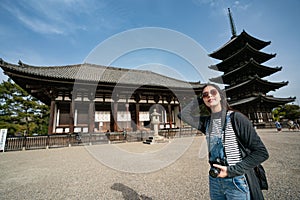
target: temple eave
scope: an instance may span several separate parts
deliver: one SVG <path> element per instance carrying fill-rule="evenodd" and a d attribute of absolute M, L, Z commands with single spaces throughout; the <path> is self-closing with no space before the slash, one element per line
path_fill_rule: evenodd
<path fill-rule="evenodd" d="M 257 104 L 259 101 L 259 104 L 266 103 L 272 103 L 278 105 L 280 105 L 288 103 L 295 101 L 296 97 L 280 98 L 273 97 L 269 96 L 257 95 L 259 96 L 254 96 L 243 99 L 236 101 L 230 103 L 230 106 L 240 106 L 244 104 Z"/>

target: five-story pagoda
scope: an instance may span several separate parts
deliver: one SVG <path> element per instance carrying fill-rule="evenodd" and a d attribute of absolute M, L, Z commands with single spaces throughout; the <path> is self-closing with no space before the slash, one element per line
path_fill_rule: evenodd
<path fill-rule="evenodd" d="M 228 8 L 232 35 L 231 39 L 223 46 L 209 55 L 211 57 L 222 61 L 215 65 L 210 66 L 208 68 L 223 72 L 223 75 L 210 79 L 210 81 L 221 84 L 226 84 L 225 90 L 229 103 L 233 108 L 238 110 L 248 116 L 255 126 L 260 127 L 269 127 L 273 125 L 273 121 L 271 112 L 273 108 L 294 101 L 296 97 L 282 98 L 277 98 L 266 93 L 273 91 L 287 85 L 289 81 L 276 82 L 272 82 L 262 79 L 282 70 L 282 67 L 269 67 L 262 64 L 265 62 L 275 57 L 277 54 L 270 54 L 260 51 L 272 42 L 258 39 L 250 35 L 245 31 L 243 30 L 240 35 L 236 35 L 234 23 L 229 9 Z"/>

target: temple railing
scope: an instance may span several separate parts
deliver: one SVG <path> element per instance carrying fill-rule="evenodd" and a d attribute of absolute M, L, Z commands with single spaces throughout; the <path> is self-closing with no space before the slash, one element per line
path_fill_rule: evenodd
<path fill-rule="evenodd" d="M 65 134 L 59 134 L 43 136 L 39 136 L 7 137 L 5 147 L 5 151 L 14 151 L 27 150 L 42 149 L 57 148 L 75 146 L 84 145 L 88 145 L 105 144 L 121 142 L 139 142 L 145 140 L 154 134 L 154 131 L 150 130 L 146 130 L 144 131 L 132 131 L 100 133 L 87 133 Z M 163 136 L 166 138 L 170 139 L 178 137 L 182 137 L 191 136 L 195 135 L 199 133 L 196 129 L 186 128 L 180 128 L 176 129 L 169 129 L 159 130 L 159 135 Z"/>

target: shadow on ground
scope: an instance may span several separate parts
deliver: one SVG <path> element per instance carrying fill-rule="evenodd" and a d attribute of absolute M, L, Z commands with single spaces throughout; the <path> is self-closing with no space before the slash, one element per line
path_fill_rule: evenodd
<path fill-rule="evenodd" d="M 131 188 L 121 183 L 114 183 L 111 187 L 111 189 L 116 190 L 122 192 L 123 198 L 126 200 L 152 200 L 152 198 L 150 197 L 148 197 L 144 195 L 140 195 L 135 191 Z"/>

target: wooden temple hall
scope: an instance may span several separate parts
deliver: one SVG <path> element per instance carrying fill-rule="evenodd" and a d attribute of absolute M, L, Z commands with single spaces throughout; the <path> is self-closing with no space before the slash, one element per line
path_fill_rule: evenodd
<path fill-rule="evenodd" d="M 180 109 L 180 104 L 185 98 L 200 94 L 203 85 L 198 82 L 187 82 L 167 77 L 150 71 L 138 70 L 133 70 L 89 64 L 83 64 L 63 66 L 32 66 L 25 64 L 20 61 L 17 65 L 5 62 L 1 59 L 0 64 L 6 75 L 8 75 L 15 83 L 19 85 L 29 93 L 44 103 L 50 106 L 50 116 L 48 134 L 84 133 L 130 131 L 136 131 L 151 128 L 150 118 L 154 108 L 160 115 L 160 129 L 177 128 L 181 126 L 181 121 L 176 117 Z"/>

